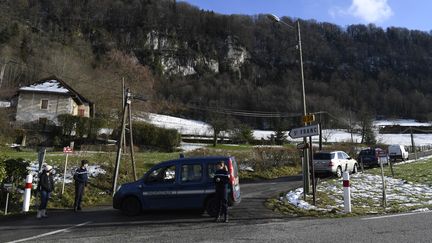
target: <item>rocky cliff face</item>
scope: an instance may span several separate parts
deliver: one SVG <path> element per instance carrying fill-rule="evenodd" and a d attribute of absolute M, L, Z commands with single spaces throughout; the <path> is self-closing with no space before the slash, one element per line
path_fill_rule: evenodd
<path fill-rule="evenodd" d="M 247 62 L 250 57 L 249 53 L 245 48 L 234 41 L 232 37 L 228 37 L 223 44 L 223 48 L 216 50 L 218 58 L 205 56 L 198 52 L 192 50 L 188 42 L 179 42 L 177 38 L 170 38 L 169 35 L 159 33 L 155 31 L 153 31 L 147 34 L 147 38 L 145 44 L 145 48 L 149 49 L 158 53 L 160 57 L 159 60 L 163 75 L 177 75 L 186 76 L 196 74 L 199 67 L 204 68 L 214 73 L 219 73 L 222 64 L 230 70 L 241 75 L 240 71 L 242 66 Z"/>

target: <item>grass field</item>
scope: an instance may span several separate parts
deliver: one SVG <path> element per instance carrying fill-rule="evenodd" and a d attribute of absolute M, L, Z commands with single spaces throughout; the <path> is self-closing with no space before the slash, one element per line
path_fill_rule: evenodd
<path fill-rule="evenodd" d="M 388 213 L 407 212 L 418 210 L 432 210 L 432 192 L 429 190 L 432 184 L 432 158 L 415 162 L 402 164 L 397 164 L 393 166 L 394 178 L 388 165 L 384 167 L 384 173 L 386 177 L 386 207 L 383 206 L 381 168 L 374 168 L 352 177 L 350 183 L 352 188 L 354 184 L 361 185 L 351 191 L 351 196 L 352 213 L 348 214 L 343 213 L 343 190 L 341 179 L 332 178 L 323 180 L 317 187 L 317 194 L 316 209 L 305 209 L 293 204 L 285 199 L 286 193 L 281 193 L 280 198 L 270 199 L 267 202 L 267 206 L 272 209 L 288 215 L 323 217 L 341 217 L 349 215 L 384 214 Z M 312 196 L 308 194 L 305 202 L 312 205 Z"/>
<path fill-rule="evenodd" d="M 68 170 L 79 166 L 81 160 L 85 159 L 89 161 L 89 165 L 98 165 L 107 172 L 90 178 L 88 187 L 86 189 L 83 201 L 83 206 L 87 207 L 101 205 L 111 205 L 112 201 L 112 184 L 114 171 L 116 160 L 116 152 L 77 151 L 68 156 Z M 240 180 L 255 180 L 268 179 L 290 175 L 296 175 L 300 173 L 300 168 L 296 163 L 284 164 L 270 164 L 266 162 L 256 162 L 252 165 L 257 168 L 254 172 L 240 171 Z M 256 154 L 253 147 L 249 145 L 234 146 L 226 145 L 219 145 L 216 147 L 210 147 L 193 151 L 184 155 L 188 157 L 207 155 L 224 155 L 235 156 L 239 164 L 245 163 L 250 164 Z M 159 162 L 177 158 L 179 157 L 179 152 L 168 153 L 158 152 L 136 152 L 134 157 L 135 159 L 137 178 L 142 177 L 145 172 L 154 165 Z M 58 182 L 54 192 L 49 203 L 49 207 L 54 208 L 72 208 L 74 197 L 74 187 L 72 182 L 65 185 L 65 191 L 63 195 L 61 193 L 62 182 Z M 118 185 L 135 180 L 133 178 L 131 158 L 129 154 L 124 154 L 121 158 L 120 168 L 118 180 Z M 45 158 L 45 162 L 54 166 L 57 174 L 63 174 L 66 155 L 61 152 L 47 152 Z M 33 163 L 37 163 L 37 152 L 20 152 L 7 149 L 3 149 L 0 153 L 2 158 L 22 158 Z M 16 210 L 19 210 L 21 202 L 17 202 Z M 32 205 L 36 204 L 33 200 Z"/>

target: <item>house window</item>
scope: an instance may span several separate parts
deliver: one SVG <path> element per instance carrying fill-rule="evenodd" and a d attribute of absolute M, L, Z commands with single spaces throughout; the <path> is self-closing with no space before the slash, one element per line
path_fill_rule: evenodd
<path fill-rule="evenodd" d="M 44 125 L 46 125 L 48 120 L 47 118 L 39 118 L 39 124 Z"/>
<path fill-rule="evenodd" d="M 85 109 L 81 108 L 79 109 L 78 110 L 78 116 L 83 117 L 85 116 Z"/>
<path fill-rule="evenodd" d="M 41 102 L 41 109 L 47 110 L 48 108 L 48 99 L 42 99 Z"/>

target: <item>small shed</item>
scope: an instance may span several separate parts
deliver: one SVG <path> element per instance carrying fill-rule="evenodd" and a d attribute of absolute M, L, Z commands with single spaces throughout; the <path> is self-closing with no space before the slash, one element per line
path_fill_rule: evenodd
<path fill-rule="evenodd" d="M 51 76 L 30 85 L 19 88 L 17 96 L 16 115 L 16 120 L 19 122 L 28 122 L 37 121 L 44 123 L 51 121 L 58 125 L 57 116 L 61 114 L 67 114 L 84 117 L 94 117 L 94 104 L 76 91 L 70 86 L 62 80 L 54 76 Z"/>

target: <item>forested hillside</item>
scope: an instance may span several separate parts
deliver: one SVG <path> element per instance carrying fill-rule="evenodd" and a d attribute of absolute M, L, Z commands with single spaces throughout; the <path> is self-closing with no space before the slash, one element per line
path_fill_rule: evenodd
<path fill-rule="evenodd" d="M 19 86 L 53 74 L 68 82 L 96 102 L 99 112 L 107 112 L 120 103 L 120 90 L 122 77 L 134 93 L 151 97 L 145 109 L 163 109 L 168 113 L 176 112 L 178 107 L 186 107 L 181 114 L 209 120 L 206 110 L 231 109 L 244 111 L 279 112 L 284 116 L 302 113 L 300 73 L 296 31 L 272 22 L 264 15 L 253 16 L 225 15 L 200 10 L 187 4 L 169 0 L 20 0 L 10 1 L 0 0 L 0 62 L 5 71 L 0 90 L 2 98 L 12 95 L 14 90 Z M 328 23 L 321 23 L 311 20 L 300 20 L 301 28 L 306 90 L 307 109 L 311 112 L 326 111 L 341 118 L 367 113 L 377 116 L 413 118 L 424 120 L 432 120 L 432 37 L 430 33 L 395 27 L 384 29 L 371 25 L 354 25 L 343 27 Z M 284 22 L 294 25 L 296 20 L 284 16 Z M 249 120 L 254 125 L 261 126 L 257 120 Z"/>

